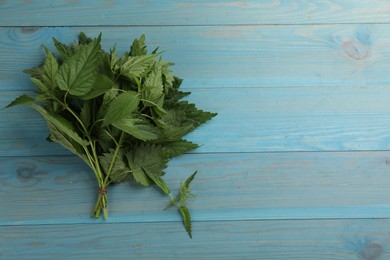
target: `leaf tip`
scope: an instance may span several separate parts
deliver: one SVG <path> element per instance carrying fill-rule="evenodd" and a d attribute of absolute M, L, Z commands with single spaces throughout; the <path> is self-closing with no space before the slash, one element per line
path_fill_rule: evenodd
<path fill-rule="evenodd" d="M 23 94 L 15 99 L 5 107 L 1 109 L 1 110 L 15 106 L 25 104 L 29 104 L 35 101 L 35 99 L 25 94 Z"/>
<path fill-rule="evenodd" d="M 185 206 L 181 206 L 180 205 L 179 210 L 182 216 L 184 226 L 187 233 L 192 240 L 192 230 L 191 217 L 188 208 Z"/>

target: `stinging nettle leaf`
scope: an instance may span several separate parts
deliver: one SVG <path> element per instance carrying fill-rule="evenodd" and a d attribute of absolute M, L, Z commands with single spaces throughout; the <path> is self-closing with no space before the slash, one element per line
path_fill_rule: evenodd
<path fill-rule="evenodd" d="M 80 31 L 79 38 L 79 44 L 81 45 L 85 45 L 93 41 L 93 39 L 87 36 L 85 33 L 81 32 Z"/>
<path fill-rule="evenodd" d="M 134 40 L 130 49 L 130 55 L 133 56 L 139 56 L 146 55 L 147 53 L 147 49 L 145 43 L 145 34 L 141 35 L 139 39 L 136 39 Z"/>
<path fill-rule="evenodd" d="M 131 80 L 141 77 L 141 76 L 154 62 L 155 57 L 159 54 L 149 54 L 151 55 L 138 56 L 134 56 L 136 57 L 129 56 L 127 60 L 123 65 L 121 69 L 121 74 Z"/>
<path fill-rule="evenodd" d="M 48 90 L 49 88 L 49 87 L 45 85 L 42 81 L 36 78 L 32 77 L 30 79 L 36 86 L 40 88 L 40 90 L 44 91 L 44 92 Z"/>
<path fill-rule="evenodd" d="M 65 61 L 66 59 L 74 54 L 74 50 L 70 47 L 60 42 L 56 39 L 53 36 L 52 38 L 53 42 L 57 50 Z"/>
<path fill-rule="evenodd" d="M 132 175 L 130 170 L 127 166 L 123 158 L 123 152 L 119 151 L 116 157 L 111 171 L 110 178 L 114 183 L 118 183 L 126 181 L 131 179 Z M 103 153 L 103 155 L 99 157 L 100 162 L 106 174 L 108 174 L 107 173 L 109 169 L 115 153 L 113 149 L 110 149 L 109 153 Z"/>
<path fill-rule="evenodd" d="M 158 112 L 162 111 L 162 114 L 165 113 L 164 109 L 161 107 L 163 107 L 164 99 L 164 88 L 163 84 L 161 68 L 157 66 L 154 66 L 154 67 L 151 71 L 147 76 L 145 80 L 144 85 L 142 89 L 142 97 L 145 106 L 153 106 L 157 108 L 159 110 L 155 111 Z"/>
<path fill-rule="evenodd" d="M 195 128 L 200 125 L 206 122 L 217 115 L 217 113 L 206 112 L 202 110 L 196 108 L 195 104 L 190 103 L 187 101 L 180 101 L 180 102 L 176 104 L 172 110 L 172 113 L 176 114 L 175 115 L 176 119 L 180 119 L 181 124 L 192 124 Z"/>
<path fill-rule="evenodd" d="M 57 85 L 56 80 L 56 75 L 59 67 L 56 59 L 52 53 L 44 46 L 43 47 L 44 49 L 46 54 L 46 58 L 43 66 L 42 67 L 42 82 L 46 85 L 48 89 L 53 88 Z"/>
<path fill-rule="evenodd" d="M 30 106 L 34 108 L 36 110 L 44 117 L 46 121 L 54 126 L 69 138 L 73 140 L 79 144 L 83 146 L 87 146 L 89 143 L 85 140 L 82 139 L 76 132 L 72 124 L 64 118 L 59 115 L 55 114 L 51 114 L 45 110 L 45 109 L 38 105 L 30 102 Z"/>
<path fill-rule="evenodd" d="M 92 102 L 86 101 L 85 101 L 81 108 L 79 117 L 83 124 L 87 127 L 90 125 L 93 120 L 92 115 L 93 117 L 93 109 Z"/>
<path fill-rule="evenodd" d="M 116 123 L 113 123 L 113 126 L 131 135 L 140 140 L 144 141 L 148 141 L 157 139 L 159 137 L 159 133 L 155 127 L 148 123 L 144 120 L 139 118 L 126 118 Z"/>
<path fill-rule="evenodd" d="M 35 68 L 28 69 L 24 69 L 23 72 L 30 75 L 34 78 L 41 80 L 42 80 L 43 69 L 40 67 L 33 67 Z"/>
<path fill-rule="evenodd" d="M 163 88 L 163 84 L 162 77 L 161 67 L 157 65 L 155 65 L 149 74 L 148 74 L 144 83 L 145 87 L 153 88 L 157 90 L 162 92 Z"/>
<path fill-rule="evenodd" d="M 192 238 L 192 232 L 191 219 L 189 211 L 187 207 L 183 205 L 179 207 L 179 212 L 181 213 L 183 221 L 184 226 L 190 238 Z"/>
<path fill-rule="evenodd" d="M 69 92 L 69 94 L 76 96 L 82 96 L 90 92 L 95 82 L 98 69 L 100 62 L 100 48 L 100 36 L 95 40 L 86 45 L 81 46 L 74 54 L 64 61 L 64 62 L 60 67 L 56 75 L 56 79 L 60 89 Z"/>
<path fill-rule="evenodd" d="M 195 177 L 197 173 L 197 171 L 196 171 L 189 177 L 188 177 L 183 185 L 188 189 L 190 184 L 193 180 Z"/>
<path fill-rule="evenodd" d="M 181 139 L 176 141 L 171 142 L 167 142 L 162 146 L 162 150 L 165 156 L 169 158 L 171 157 L 175 157 L 194 149 L 198 148 L 199 146 L 196 144 L 186 140 Z"/>
<path fill-rule="evenodd" d="M 113 88 L 107 91 L 102 95 L 103 99 L 101 103 L 100 107 L 98 110 L 98 114 L 97 118 L 100 119 L 104 119 L 104 118 L 107 113 L 108 108 L 112 101 L 117 97 L 118 93 L 118 89 Z"/>
<path fill-rule="evenodd" d="M 4 108 L 9 108 L 15 106 L 25 104 L 29 104 L 35 101 L 35 99 L 25 94 L 23 94 L 15 99 L 9 104 Z"/>
<path fill-rule="evenodd" d="M 110 54 L 109 58 L 111 71 L 115 72 L 115 71 L 119 69 L 119 58 L 116 51 L 116 50 L 115 46 L 110 52 Z"/>
<path fill-rule="evenodd" d="M 112 88 L 114 84 L 112 80 L 108 77 L 105 75 L 97 75 L 94 83 L 91 89 L 88 93 L 81 97 L 80 98 L 84 100 L 89 100 L 97 97 L 105 93 Z"/>
<path fill-rule="evenodd" d="M 70 138 L 65 136 L 57 127 L 49 122 L 48 121 L 48 126 L 50 134 L 49 137 L 50 141 L 52 141 L 56 142 L 60 144 L 65 148 L 82 159 L 87 165 L 92 166 L 85 153 L 82 146 Z"/>
<path fill-rule="evenodd" d="M 154 184 L 153 179 L 152 181 L 142 168 L 134 168 L 136 169 L 131 169 L 132 173 L 134 178 L 137 182 L 138 183 L 146 187 L 149 187 Z"/>
<path fill-rule="evenodd" d="M 168 124 L 166 125 L 161 130 L 161 139 L 167 141 L 175 141 L 180 140 L 181 136 L 182 137 L 194 129 L 193 125 L 191 124 L 189 124 L 181 126 L 169 125 Z"/>
<path fill-rule="evenodd" d="M 138 93 L 133 91 L 128 91 L 118 95 L 117 97 L 110 102 L 107 111 L 106 115 L 104 117 L 104 126 L 109 125 L 115 123 L 117 123 L 126 118 L 129 118 L 134 111 L 138 108 L 139 100 Z"/>
<path fill-rule="evenodd" d="M 126 153 L 128 164 L 133 174 L 135 180 L 142 185 L 147 186 L 151 186 L 154 182 L 148 175 L 145 171 L 156 176 L 160 176 L 164 174 L 164 170 L 166 167 L 167 160 L 162 157 L 161 152 L 161 148 L 157 146 L 147 145 L 141 145 Z"/>
<path fill-rule="evenodd" d="M 170 194 L 170 190 L 166 184 L 163 179 L 151 172 L 149 172 L 149 170 L 142 167 L 142 169 L 153 182 L 166 194 Z"/>

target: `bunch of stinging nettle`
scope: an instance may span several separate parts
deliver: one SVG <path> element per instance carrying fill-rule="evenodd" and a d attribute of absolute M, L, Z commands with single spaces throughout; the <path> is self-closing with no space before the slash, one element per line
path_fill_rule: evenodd
<path fill-rule="evenodd" d="M 133 180 L 144 186 L 157 185 L 171 200 L 169 206 L 177 206 L 182 216 L 185 228 L 191 238 L 191 219 L 186 203 L 192 196 L 189 186 L 196 173 L 192 174 L 180 187 L 178 196 L 173 196 L 162 178 L 169 159 L 198 147 L 198 145 L 182 139 L 184 135 L 216 115 L 215 113 L 205 112 L 196 108 L 195 105 L 181 99 L 191 93 L 178 91 L 182 80 L 174 76 L 169 68 L 173 63 L 164 61 L 156 50 L 148 55 L 144 35 L 134 41 L 129 51 L 119 57 L 114 47 L 108 53 L 101 48 L 101 34 L 95 39 L 88 38 L 84 33 L 80 33 L 78 41 L 69 46 L 62 43 L 53 38 L 54 44 L 61 56 L 57 59 L 45 46 L 46 58 L 42 66 L 26 70 L 32 81 L 38 87 L 35 98 L 24 94 L 16 99 L 6 107 L 22 104 L 26 104 L 38 111 L 46 121 L 49 129 L 49 140 L 59 143 L 82 159 L 94 171 L 99 187 L 98 198 L 92 214 L 97 218 L 102 214 L 107 219 L 107 187 L 111 184 Z"/>

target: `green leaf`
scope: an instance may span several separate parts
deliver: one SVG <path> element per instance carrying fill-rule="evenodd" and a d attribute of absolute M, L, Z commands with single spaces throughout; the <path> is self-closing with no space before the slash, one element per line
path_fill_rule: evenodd
<path fill-rule="evenodd" d="M 48 126 L 50 134 L 49 137 L 50 140 L 56 142 L 60 144 L 65 148 L 82 159 L 85 163 L 91 167 L 93 167 L 88 159 L 82 146 L 81 146 L 70 138 L 68 137 L 62 132 L 54 125 L 49 122 L 48 121 Z"/>
<path fill-rule="evenodd" d="M 154 184 L 153 180 L 151 180 L 142 168 L 131 168 L 131 171 L 134 178 L 138 183 L 144 186 L 149 187 Z"/>
<path fill-rule="evenodd" d="M 161 148 L 157 146 L 147 145 L 141 145 L 134 148 L 130 151 L 126 153 L 128 164 L 133 174 L 135 180 L 142 185 L 146 186 L 150 186 L 155 182 L 149 177 L 150 173 L 156 176 L 160 176 L 164 174 L 163 170 L 166 168 L 167 161 L 162 157 L 161 152 Z"/>
<path fill-rule="evenodd" d="M 103 99 L 101 103 L 100 107 L 98 110 L 97 119 L 104 119 L 105 115 L 106 116 L 108 108 L 113 100 L 117 97 L 118 93 L 118 89 L 114 88 L 112 88 L 104 93 L 103 95 Z"/>
<path fill-rule="evenodd" d="M 133 80 L 136 78 L 140 78 L 143 73 L 154 63 L 154 61 L 155 57 L 159 54 L 150 54 L 152 55 L 137 56 L 133 57 L 129 56 L 126 62 L 122 65 L 121 70 L 121 74 L 131 80 Z"/>
<path fill-rule="evenodd" d="M 45 93 L 48 89 L 48 87 L 40 80 L 36 78 L 32 77 L 30 79 L 36 86 L 40 88 L 40 90 L 44 91 Z"/>
<path fill-rule="evenodd" d="M 79 37 L 79 43 L 80 45 L 84 45 L 88 44 L 93 41 L 93 40 L 84 33 L 82 32 L 80 32 Z"/>
<path fill-rule="evenodd" d="M 45 109 L 38 105 L 30 102 L 30 106 L 34 108 L 36 110 L 43 116 L 46 121 L 54 126 L 69 138 L 76 142 L 82 146 L 87 146 L 89 143 L 85 140 L 82 139 L 76 132 L 72 124 L 64 118 L 59 115 L 55 114 L 51 114 L 45 110 Z"/>
<path fill-rule="evenodd" d="M 199 147 L 197 144 L 181 139 L 176 141 L 170 142 L 166 142 L 162 147 L 163 155 L 169 158 L 171 157 L 175 157 L 180 155 L 191 150 L 195 149 Z"/>
<path fill-rule="evenodd" d="M 52 38 L 53 42 L 56 48 L 64 60 L 65 60 L 74 54 L 74 50 L 70 47 L 60 42 L 56 39 L 53 36 Z"/>
<path fill-rule="evenodd" d="M 115 72 L 116 71 L 118 70 L 120 65 L 119 62 L 119 58 L 116 51 L 116 50 L 115 46 L 110 52 L 110 54 L 109 58 L 111 71 Z"/>
<path fill-rule="evenodd" d="M 191 124 L 186 124 L 188 125 L 179 126 L 169 125 L 165 125 L 165 127 L 161 129 L 161 139 L 167 141 L 173 141 L 180 140 L 181 136 L 182 137 L 194 129 L 193 125 Z"/>
<path fill-rule="evenodd" d="M 168 69 L 168 65 L 162 67 L 162 73 L 164 84 L 165 85 L 167 89 L 173 87 L 174 77 L 174 76 L 171 70 Z M 170 63 L 169 65 L 171 65 Z"/>
<path fill-rule="evenodd" d="M 170 194 L 170 190 L 162 178 L 161 178 L 157 175 L 151 172 L 146 168 L 142 167 L 142 169 L 153 182 L 166 194 Z"/>
<path fill-rule="evenodd" d="M 178 101 L 184 97 L 192 93 L 190 92 L 184 92 L 179 90 L 181 84 L 183 80 L 179 78 L 174 76 L 174 79 L 171 87 L 166 88 L 166 95 L 165 99 L 164 108 L 169 109 L 173 108 L 176 104 L 177 106 Z"/>
<path fill-rule="evenodd" d="M 88 127 L 91 123 L 93 119 L 92 117 L 93 115 L 93 109 L 92 102 L 86 101 L 85 101 L 82 106 L 80 112 L 80 119 L 84 125 L 84 126 Z"/>
<path fill-rule="evenodd" d="M 46 47 L 42 45 L 43 48 L 46 54 L 46 58 L 44 64 L 40 67 L 36 67 L 31 69 L 27 69 L 23 71 L 29 74 L 32 76 L 31 79 L 34 83 L 36 85 L 43 91 L 47 91 L 52 89 L 56 87 L 57 83 L 56 80 L 56 76 L 58 69 L 58 64 L 56 59 L 52 53 Z"/>
<path fill-rule="evenodd" d="M 168 110 L 159 120 L 155 121 L 161 130 L 161 139 L 168 141 L 175 141 L 180 139 L 180 138 L 195 128 L 191 121 L 187 120 L 185 113 L 185 111 L 177 110 Z"/>
<path fill-rule="evenodd" d="M 44 46 L 43 47 L 44 49 L 46 54 L 46 58 L 43 66 L 42 67 L 42 82 L 46 85 L 48 89 L 50 89 L 54 88 L 57 84 L 56 80 L 56 76 L 58 69 L 58 64 L 56 59 L 52 53 Z"/>
<path fill-rule="evenodd" d="M 102 74 L 98 75 L 97 75 L 94 83 L 92 88 L 88 93 L 81 97 L 81 99 L 85 100 L 89 100 L 97 97 L 103 94 L 112 88 L 114 84 L 112 80 L 108 77 L 105 75 L 100 75 Z"/>
<path fill-rule="evenodd" d="M 144 141 L 148 141 L 157 139 L 159 137 L 157 129 L 151 125 L 146 121 L 144 119 L 136 118 L 125 118 L 120 121 L 116 123 L 113 123 L 113 126 L 131 135 L 140 140 Z"/>
<path fill-rule="evenodd" d="M 195 127 L 194 128 L 204 123 L 212 118 L 218 114 L 216 113 L 212 113 L 203 111 L 196 108 L 195 104 L 190 103 L 187 101 L 181 101 L 175 105 L 168 113 L 171 112 L 177 122 L 176 124 L 184 125 L 185 124 L 191 124 Z"/>
<path fill-rule="evenodd" d="M 192 238 L 192 232 L 191 221 L 191 217 L 188 208 L 185 206 L 183 205 L 179 207 L 179 211 L 182 217 L 184 226 L 190 238 Z"/>
<path fill-rule="evenodd" d="M 114 142 L 112 137 L 114 137 L 116 141 L 117 140 L 119 139 L 119 135 L 118 137 L 116 134 L 109 131 L 108 132 L 109 129 L 101 127 L 101 124 L 97 123 L 99 124 L 95 124 L 94 133 L 98 141 L 99 146 L 102 150 L 103 151 L 108 151 L 114 147 L 116 147 L 116 143 Z"/>
<path fill-rule="evenodd" d="M 161 68 L 157 66 L 154 66 L 153 70 L 149 73 L 145 80 L 144 85 L 142 89 L 142 100 L 144 101 L 144 105 L 147 106 L 152 106 L 157 108 L 156 113 L 161 114 L 165 113 L 164 108 L 163 110 L 164 96 L 164 90 L 162 77 Z"/>
<path fill-rule="evenodd" d="M 42 80 L 43 69 L 40 67 L 33 67 L 35 68 L 27 69 L 23 70 L 24 73 L 29 74 L 33 77 L 37 79 Z"/>
<path fill-rule="evenodd" d="M 190 184 L 193 180 L 195 177 L 197 173 L 197 171 L 196 171 L 189 177 L 188 177 L 183 185 L 185 187 L 188 189 Z"/>
<path fill-rule="evenodd" d="M 127 118 L 131 116 L 132 112 L 133 112 L 138 108 L 139 100 L 138 93 L 133 91 L 128 91 L 118 95 L 115 99 L 110 102 L 108 107 L 107 112 L 104 118 L 104 126 L 109 125 L 114 123 L 118 123 L 125 118 Z"/>
<path fill-rule="evenodd" d="M 66 59 L 59 69 L 56 78 L 58 84 L 60 89 L 67 91 L 72 95 L 77 96 L 82 96 L 90 92 L 95 82 L 98 68 L 101 62 L 100 48 L 100 34 L 97 39 L 86 45 L 80 47 L 75 54 Z"/>
<path fill-rule="evenodd" d="M 131 179 L 132 175 L 130 170 L 127 166 L 124 160 L 122 151 L 119 151 L 115 159 L 111 173 L 109 178 L 110 178 L 112 182 L 117 183 L 123 182 Z M 102 156 L 99 156 L 99 160 L 105 173 L 107 174 L 111 163 L 113 159 L 114 151 L 114 149 L 110 149 L 109 153 L 105 153 L 104 152 Z"/>
<path fill-rule="evenodd" d="M 9 108 L 17 105 L 28 104 L 29 104 L 35 101 L 35 99 L 25 94 L 23 94 L 15 99 L 9 104 L 4 108 Z"/>
<path fill-rule="evenodd" d="M 179 195 L 177 199 L 179 201 L 179 205 L 185 205 L 186 202 L 191 199 L 195 197 L 195 196 L 190 189 L 189 186 L 192 181 L 197 173 L 196 170 L 191 176 L 187 178 L 184 184 L 182 183 L 181 182 L 180 188 Z"/>
<path fill-rule="evenodd" d="M 146 78 L 145 83 L 144 82 L 145 87 L 153 88 L 158 89 L 161 93 L 163 89 L 163 85 L 161 67 L 156 65 L 155 65 L 151 71 Z"/>
<path fill-rule="evenodd" d="M 135 39 L 132 44 L 130 50 L 130 55 L 133 56 L 139 56 L 146 55 L 147 53 L 147 49 L 145 43 L 145 34 L 141 35 L 139 39 Z"/>

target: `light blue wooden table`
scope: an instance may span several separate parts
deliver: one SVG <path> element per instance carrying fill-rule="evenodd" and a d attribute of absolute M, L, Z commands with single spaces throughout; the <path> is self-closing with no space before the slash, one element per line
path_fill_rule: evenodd
<path fill-rule="evenodd" d="M 103 33 L 103 47 L 107 49 L 116 44 L 120 52 L 125 51 L 133 39 L 145 33 L 151 50 L 159 46 L 166 60 L 175 62 L 174 73 L 185 80 L 182 87 L 193 92 L 189 99 L 203 109 L 220 113 L 217 117 L 189 135 L 188 139 L 203 145 L 193 152 L 177 158 L 170 163 L 165 180 L 172 187 L 177 187 L 180 181 L 197 169 L 198 175 L 192 186 L 197 198 L 190 206 L 193 218 L 193 240 L 188 238 L 182 226 L 180 217 L 175 210 L 162 211 L 168 200 L 156 189 L 145 189 L 126 184 L 113 187 L 109 192 L 110 216 L 107 221 L 89 218 L 96 195 L 95 181 L 89 169 L 78 159 L 56 144 L 46 143 L 47 130 L 44 122 L 36 112 L 24 107 L 0 111 L 0 259 L 316 259 L 390 259 L 390 2 L 385 0 L 369 1 L 350 0 L 312 1 L 297 0 L 227 1 L 127 1 L 123 0 L 75 1 L 71 0 L 45 1 L 0 0 L 0 108 L 22 93 L 34 89 L 22 70 L 38 65 L 44 56 L 40 43 L 52 48 L 51 37 L 70 43 L 81 30 L 92 36 Z"/>

